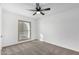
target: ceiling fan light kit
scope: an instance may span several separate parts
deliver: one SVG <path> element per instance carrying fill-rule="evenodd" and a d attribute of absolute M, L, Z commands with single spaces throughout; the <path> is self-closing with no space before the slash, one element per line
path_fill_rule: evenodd
<path fill-rule="evenodd" d="M 37 14 L 40 14 L 40 12 L 37 12 Z"/>

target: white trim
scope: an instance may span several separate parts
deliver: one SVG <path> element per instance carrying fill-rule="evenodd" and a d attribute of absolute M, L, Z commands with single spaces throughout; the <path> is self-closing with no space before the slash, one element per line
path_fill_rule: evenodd
<path fill-rule="evenodd" d="M 74 51 L 79 52 L 78 50 L 72 49 L 62 46 L 55 44 L 52 43 L 47 41 L 43 41 L 49 43 L 49 44 L 53 44 L 53 45 L 57 46 L 68 49 Z"/>
<path fill-rule="evenodd" d="M 12 44 L 4 46 L 1 47 L 5 47 L 18 44 L 21 43 L 27 42 L 35 40 L 36 39 L 30 39 L 30 40 L 18 41 L 17 42 L 17 43 Z"/>

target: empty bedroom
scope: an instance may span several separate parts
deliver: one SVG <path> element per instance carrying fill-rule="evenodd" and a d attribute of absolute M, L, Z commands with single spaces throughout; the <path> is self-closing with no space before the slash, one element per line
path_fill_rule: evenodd
<path fill-rule="evenodd" d="M 2 40 L 1 41 L 1 46 L 0 51 L 1 49 L 1 55 L 79 55 L 79 45 L 78 47 L 79 43 L 79 3 L 0 3 L 1 24 L 0 26 L 2 27 L 0 27 L 2 31 L 0 36 Z"/>

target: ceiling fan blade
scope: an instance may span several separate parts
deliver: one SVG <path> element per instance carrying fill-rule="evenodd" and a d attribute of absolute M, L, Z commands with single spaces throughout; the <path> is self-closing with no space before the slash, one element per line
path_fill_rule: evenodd
<path fill-rule="evenodd" d="M 36 12 L 32 15 L 34 15 L 38 12 Z"/>
<path fill-rule="evenodd" d="M 43 15 L 46 15 L 42 12 L 39 12 Z"/>
<path fill-rule="evenodd" d="M 40 11 L 47 11 L 51 9 L 49 8 L 45 8 L 47 9 L 43 9 Z"/>
<path fill-rule="evenodd" d="M 36 11 L 38 10 L 29 9 L 29 11 Z"/>

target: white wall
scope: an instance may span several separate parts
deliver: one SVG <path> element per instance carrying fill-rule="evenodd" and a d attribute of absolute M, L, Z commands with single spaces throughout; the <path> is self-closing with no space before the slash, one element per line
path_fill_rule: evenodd
<path fill-rule="evenodd" d="M 30 18 L 20 15 L 13 13 L 9 11 L 3 9 L 2 12 L 2 22 L 3 32 L 3 36 L 2 45 L 4 46 L 13 45 L 11 44 L 16 44 L 18 41 L 18 20 L 23 20 L 32 22 L 31 23 L 31 34 L 32 32 L 31 37 L 33 39 L 37 39 L 37 36 L 36 36 L 38 32 L 37 31 L 37 27 L 36 23 L 37 23 L 35 19 Z"/>
<path fill-rule="evenodd" d="M 1 15 L 2 17 L 2 12 L 1 3 L 0 6 L 0 55 L 1 53 L 1 27 L 2 23 L 1 22 L 2 20 Z"/>
<path fill-rule="evenodd" d="M 75 8 L 73 9 L 59 13 L 54 15 L 55 14 L 49 15 L 51 16 L 46 16 L 45 18 L 45 16 L 39 20 L 40 24 L 39 27 L 40 25 L 40 33 L 44 34 L 43 35 L 43 39 L 46 41 L 59 46 L 67 48 L 74 50 L 79 51 L 79 45 L 78 47 L 79 43 L 79 8 Z"/>

